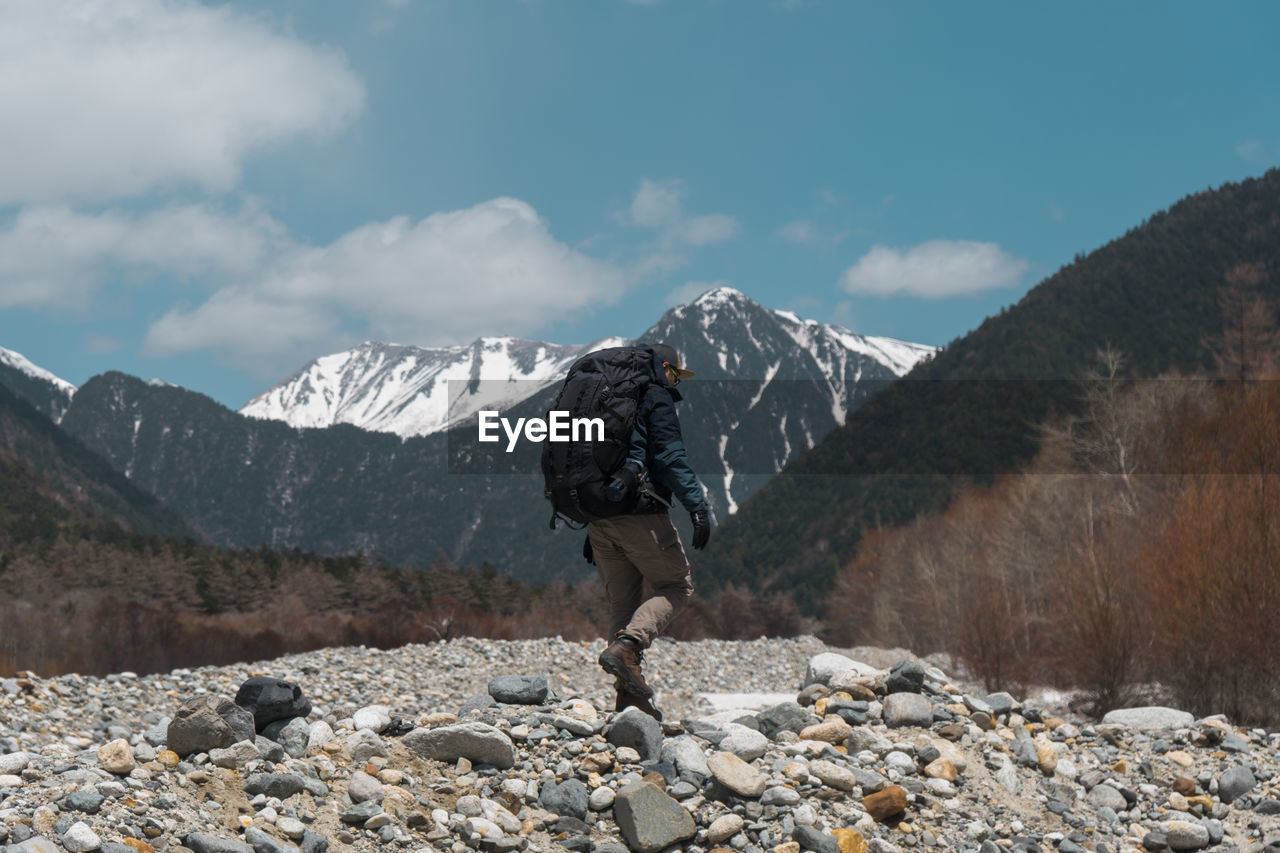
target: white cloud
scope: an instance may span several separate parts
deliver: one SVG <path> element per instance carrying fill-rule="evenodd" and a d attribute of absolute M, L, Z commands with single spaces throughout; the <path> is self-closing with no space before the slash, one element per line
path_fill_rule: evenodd
<path fill-rule="evenodd" d="M 1238 143 L 1235 149 L 1238 156 L 1249 162 L 1258 162 L 1264 159 L 1265 150 L 1261 141 L 1255 138 L 1249 138 Z"/>
<path fill-rule="evenodd" d="M 722 279 L 713 281 L 689 281 L 667 293 L 664 299 L 664 307 L 669 308 L 690 303 L 708 291 L 720 287 L 728 287 L 731 283 L 727 280 Z"/>
<path fill-rule="evenodd" d="M 1028 262 L 1003 251 L 997 244 L 966 241 L 934 240 L 906 249 L 899 249 L 877 245 L 841 275 L 840 284 L 849 293 L 885 296 L 900 293 L 932 298 L 969 294 L 1015 284 L 1028 267 Z"/>
<path fill-rule="evenodd" d="M 333 131 L 363 109 L 364 89 L 339 51 L 307 44 L 272 27 L 264 16 L 181 0 L 7 0 L 0 35 L 0 204 L 123 198 L 174 185 L 193 184 L 216 192 L 235 187 L 245 158 L 253 151 L 304 134 Z"/>
<path fill-rule="evenodd" d="M 113 210 L 95 214 L 80 213 L 61 206 L 24 208 L 0 234 L 0 308 L 43 306 L 87 311 L 93 294 L 107 276 L 143 277 L 170 275 L 184 278 L 212 275 L 248 275 L 278 253 L 288 239 L 277 222 L 251 205 L 231 215 L 205 204 L 164 208 L 140 216 Z"/>
<path fill-rule="evenodd" d="M 810 220 L 797 220 L 787 223 L 777 229 L 776 235 L 785 241 L 795 244 L 812 244 L 819 240 L 818 230 L 814 222 Z"/>
<path fill-rule="evenodd" d="M 629 224 L 645 227 L 661 228 L 673 225 L 683 218 L 683 198 L 685 190 L 681 181 L 673 179 L 658 181 L 644 179 L 637 191 L 629 208 Z"/>
<path fill-rule="evenodd" d="M 611 263 L 595 259 L 557 241 L 531 205 L 517 199 L 499 198 L 463 210 L 436 214 L 415 223 L 403 217 L 359 227 L 324 247 L 293 247 L 282 253 L 263 275 L 229 284 L 195 309 L 174 309 L 150 327 L 143 350 L 159 356 L 203 348 L 232 353 L 235 363 L 263 367 L 262 360 L 281 360 L 267 369 L 295 367 L 282 359 L 307 351 L 334 349 L 344 332 L 384 340 L 437 344 L 467 341 L 485 333 L 529 334 L 557 319 L 594 306 L 616 302 L 632 278 Z"/>
<path fill-rule="evenodd" d="M 684 183 L 677 179 L 656 180 L 643 179 L 628 209 L 619 219 L 624 224 L 660 230 L 661 242 L 667 246 L 681 245 L 700 246 L 727 241 L 736 236 L 739 230 L 739 222 L 728 214 L 718 213 L 691 216 L 685 211 L 684 200 L 686 189 Z"/>
<path fill-rule="evenodd" d="M 690 218 L 683 223 L 681 229 L 682 239 L 691 245 L 699 246 L 728 241 L 738 234 L 739 226 L 737 220 L 725 214 L 714 213 Z"/>

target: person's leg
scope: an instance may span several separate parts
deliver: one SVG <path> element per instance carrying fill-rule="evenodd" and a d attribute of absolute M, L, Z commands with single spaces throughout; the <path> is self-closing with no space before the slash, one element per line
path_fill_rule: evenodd
<path fill-rule="evenodd" d="M 607 641 L 612 642 L 626 628 L 642 600 L 644 578 L 619 546 L 608 521 L 593 523 L 587 527 L 597 568 L 608 599 L 610 614 Z"/>
<path fill-rule="evenodd" d="M 664 630 L 672 618 L 682 610 L 693 594 L 691 566 L 686 556 L 677 531 L 666 513 L 660 514 L 624 516 L 618 520 L 610 535 L 619 542 L 628 560 L 653 587 L 654 594 L 639 604 L 624 627 L 620 629 L 621 635 L 633 639 L 643 648 L 647 648 Z"/>

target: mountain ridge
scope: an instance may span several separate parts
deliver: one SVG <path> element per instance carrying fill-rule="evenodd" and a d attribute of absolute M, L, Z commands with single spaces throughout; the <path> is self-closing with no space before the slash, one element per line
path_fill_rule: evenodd
<path fill-rule="evenodd" d="M 1241 264 L 1261 270 L 1260 293 L 1274 300 L 1280 292 L 1280 168 L 1261 176 L 1191 195 L 1040 282 L 1017 303 L 945 347 L 874 398 L 752 496 L 726 524 L 702 559 L 715 583 L 740 583 L 760 592 L 782 588 L 796 590 L 807 607 L 816 608 L 836 568 L 852 557 L 865 531 L 908 521 L 922 510 L 941 508 L 955 489 L 968 482 L 984 482 L 1029 460 L 1038 447 L 1036 429 L 1051 412 L 1070 412 L 1080 396 L 1077 383 L 1100 349 L 1109 345 L 1124 351 L 1129 375 L 1156 375 L 1170 367 L 1192 371 L 1210 366 L 1201 342 L 1221 331 L 1220 292 L 1229 273 Z"/>
<path fill-rule="evenodd" d="M 321 427 L 343 422 L 376 432 L 392 432 L 404 438 L 445 431 L 475 415 L 478 410 L 512 406 L 559 382 L 576 359 L 593 350 L 637 343 L 647 336 L 634 339 L 609 337 L 584 345 L 565 345 L 500 336 L 486 336 L 456 347 L 427 347 L 367 341 L 352 349 L 316 358 L 239 409 L 242 415 L 285 422 L 297 427 Z M 888 338 L 860 335 L 838 326 L 802 319 L 793 312 L 765 309 L 788 328 L 798 349 L 824 349 L 835 373 L 843 373 L 837 356 L 840 347 L 879 362 L 899 375 L 937 348 Z M 724 305 L 738 311 L 753 300 L 734 288 L 712 287 L 687 305 L 671 308 L 679 318 L 688 310 L 707 311 Z M 694 365 L 686 353 L 685 360 L 705 377 L 710 365 Z M 836 421 L 842 422 L 845 413 L 838 394 L 833 409 L 840 411 Z M 719 368 L 726 371 L 730 353 L 721 351 Z"/>

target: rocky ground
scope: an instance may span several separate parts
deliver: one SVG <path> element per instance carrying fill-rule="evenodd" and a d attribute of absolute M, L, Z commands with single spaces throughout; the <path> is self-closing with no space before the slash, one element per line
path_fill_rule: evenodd
<path fill-rule="evenodd" d="M 934 667 L 869 650 L 829 650 L 812 638 L 747 642 L 659 642 L 649 653 L 649 669 L 667 718 L 661 726 L 636 710 L 613 714 L 611 683 L 593 663 L 603 645 L 547 640 L 512 642 L 465 639 L 393 650 L 330 649 L 253 664 L 144 676 L 17 678 L 0 681 L 0 848 L 10 851 L 174 851 L 258 853 L 391 849 L 448 853 L 571 850 L 593 853 L 743 851 L 849 853 L 927 848 L 970 851 L 1280 849 L 1280 735 L 1159 708 L 1114 713 L 1101 723 L 1059 719 L 1035 703 L 958 684 Z M 265 675 L 263 692 L 249 699 L 247 679 Z"/>

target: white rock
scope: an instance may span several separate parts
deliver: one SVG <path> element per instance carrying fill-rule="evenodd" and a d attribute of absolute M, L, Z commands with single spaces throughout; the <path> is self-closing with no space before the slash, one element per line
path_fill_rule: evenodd
<path fill-rule="evenodd" d="M 802 687 L 806 687 L 815 683 L 829 685 L 833 677 L 838 673 L 843 673 L 851 670 L 856 672 L 860 675 L 874 675 L 878 672 L 875 668 L 842 655 L 834 653 L 827 652 L 816 655 L 810 659 Z"/>
<path fill-rule="evenodd" d="M 724 726 L 729 735 L 720 742 L 719 749 L 725 752 L 729 752 L 749 762 L 762 757 L 768 748 L 769 742 L 767 737 L 758 731 L 739 724 L 730 723 Z"/>
<path fill-rule="evenodd" d="M 380 733 L 390 726 L 391 720 L 390 708 L 383 705 L 372 705 L 359 709 L 352 717 L 355 730 L 369 730 Z"/>
<path fill-rule="evenodd" d="M 17 775 L 27 768 L 30 762 L 30 757 L 27 752 L 21 751 L 7 754 L 0 754 L 0 775 Z"/>
<path fill-rule="evenodd" d="M 611 788 L 606 785 L 595 789 L 591 793 L 588 800 L 590 808 L 595 811 L 602 811 L 611 807 L 616 797 L 616 792 Z"/>
<path fill-rule="evenodd" d="M 1140 707 L 1112 710 L 1104 716 L 1102 723 L 1121 725 L 1138 730 L 1152 730 L 1188 728 L 1194 724 L 1194 716 L 1188 712 L 1161 706 L 1144 706 Z"/>
<path fill-rule="evenodd" d="M 101 848 L 101 840 L 86 823 L 78 821 L 70 826 L 61 839 L 64 847 L 72 853 L 87 853 Z"/>

